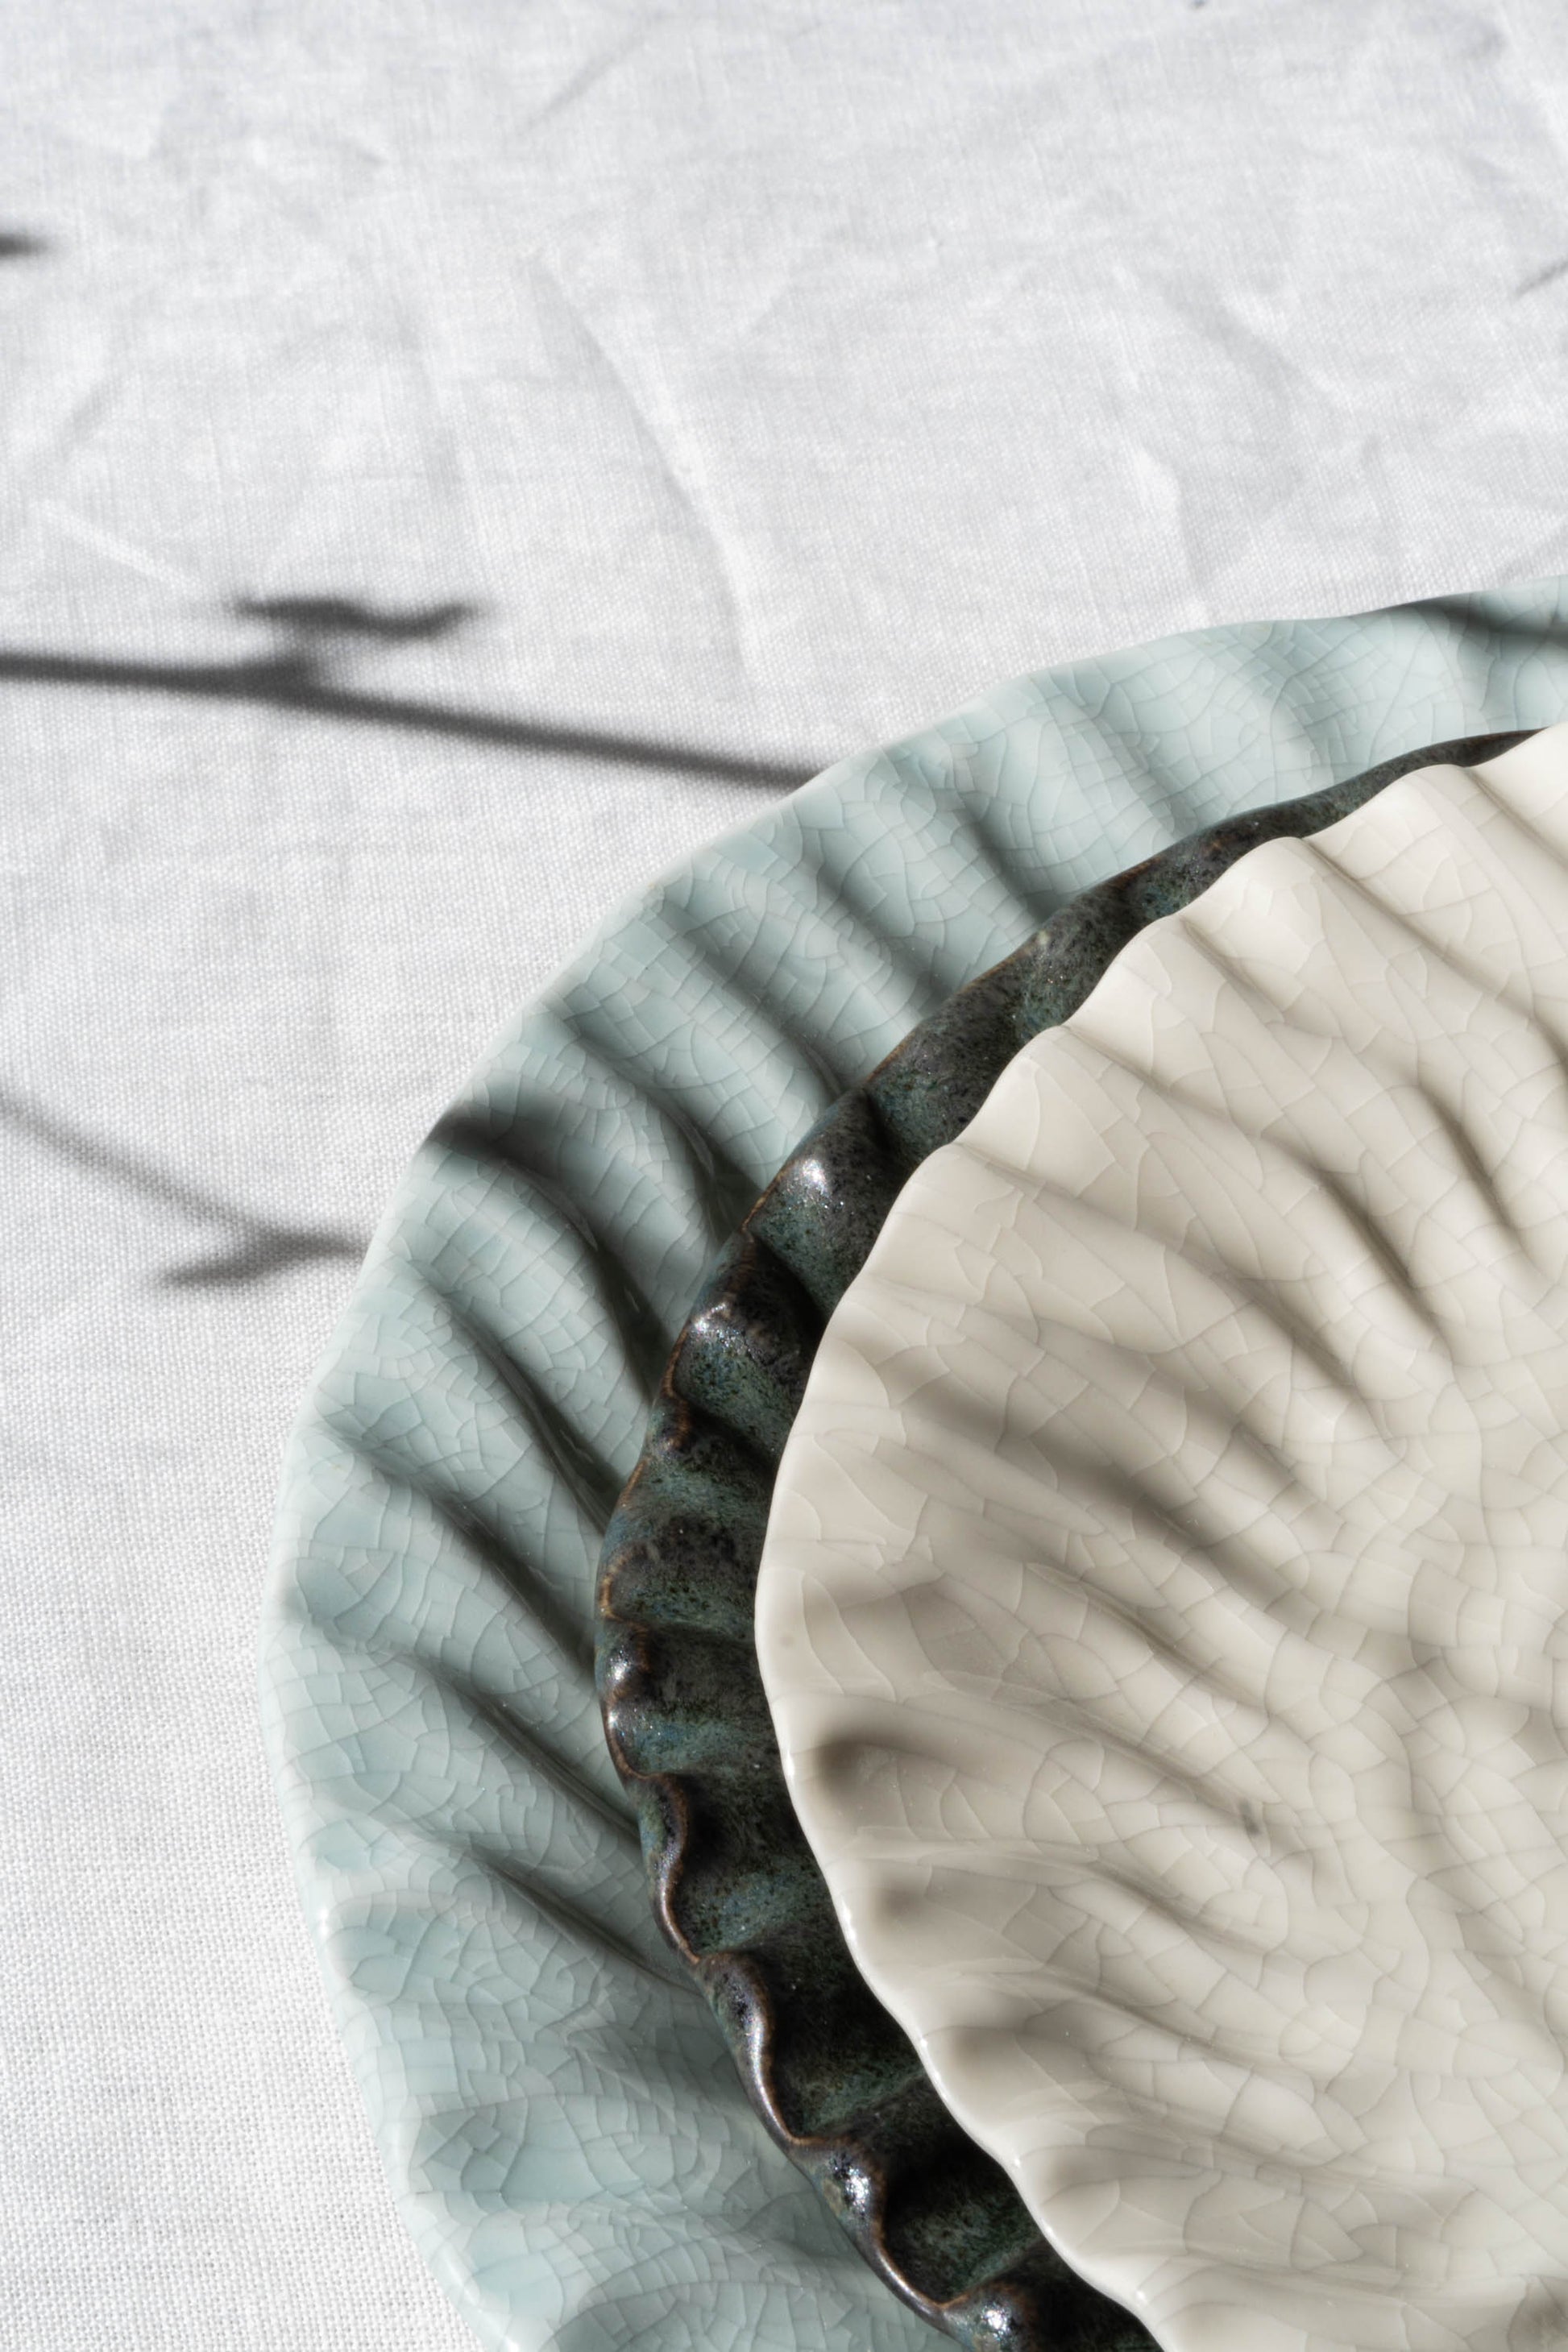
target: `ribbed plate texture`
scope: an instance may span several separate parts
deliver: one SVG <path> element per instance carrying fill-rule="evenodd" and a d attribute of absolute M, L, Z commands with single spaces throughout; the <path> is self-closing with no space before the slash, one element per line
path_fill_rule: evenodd
<path fill-rule="evenodd" d="M 1019 945 L 1075 893 L 1237 809 L 1296 797 L 1419 743 L 1552 722 L 1568 707 L 1568 592 L 1556 583 L 1363 617 L 1211 630 L 1016 682 L 892 750 L 847 761 L 673 874 L 605 929 L 488 1053 L 400 1186 L 302 1410 L 286 1465 L 261 1665 L 268 1744 L 307 1915 L 395 2194 L 436 2273 L 483 2341 L 504 2351 L 914 2352 L 930 2332 L 887 2291 L 757 2119 L 710 2009 L 670 1955 L 650 1915 L 634 1813 L 607 1757 L 592 1677 L 595 1567 L 614 1500 L 635 1465 L 662 1369 L 710 1262 L 802 1135 L 921 1019 Z"/>
<path fill-rule="evenodd" d="M 912 2046 L 862 1982 L 791 1805 L 752 1639 L 752 1597 L 776 1469 L 826 1319 L 859 1271 L 903 1182 L 926 1157 L 961 1134 L 1020 1047 L 1072 1014 L 1145 925 L 1188 905 L 1259 843 L 1313 835 L 1370 801 L 1401 774 L 1444 761 L 1472 765 L 1520 740 L 1508 734 L 1425 747 L 1300 800 L 1223 822 L 1073 900 L 1013 956 L 959 992 L 817 1124 L 750 1213 L 689 1317 L 668 1367 L 642 1456 L 610 1524 L 600 1590 L 599 1680 L 610 1747 L 637 1810 L 657 1917 L 710 2000 L 758 2109 L 872 2266 L 921 2314 L 976 2352 L 1133 2352 L 1151 2339 L 1114 2305 L 1079 2282 L 1037 2230 L 1007 2175 L 952 2122 Z"/>

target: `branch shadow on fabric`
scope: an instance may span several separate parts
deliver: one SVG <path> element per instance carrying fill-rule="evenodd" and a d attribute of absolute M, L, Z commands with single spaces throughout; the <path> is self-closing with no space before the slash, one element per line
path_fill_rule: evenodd
<path fill-rule="evenodd" d="M 268 1219 L 13 1093 L 0 1092 L 0 1124 L 28 1142 L 48 1150 L 86 1175 L 174 1211 L 200 1224 L 216 1229 L 211 1254 L 164 1269 L 156 1279 L 160 1288 L 244 1286 L 309 1263 L 329 1260 L 360 1263 L 368 1243 L 341 1229 L 310 1227 Z"/>
<path fill-rule="evenodd" d="M 756 761 L 708 749 L 365 692 L 339 682 L 336 667 L 356 649 L 437 642 L 462 627 L 479 608 L 460 600 L 424 607 L 381 609 L 350 597 L 321 595 L 236 599 L 227 609 L 239 621 L 260 624 L 283 640 L 276 649 L 258 656 L 208 665 L 127 660 L 0 647 L 0 682 L 169 694 L 186 698 L 237 702 L 533 752 L 596 760 L 693 778 L 715 779 L 779 793 L 795 788 L 816 771 L 808 763 Z M 216 1228 L 212 1251 L 162 1271 L 157 1283 L 163 1288 L 243 1286 L 315 1260 L 362 1261 L 366 1241 L 338 1229 L 284 1223 L 253 1213 L 19 1097 L 0 1094 L 0 1124 L 100 1179 Z M 0 260 L 26 258 L 48 248 L 21 232 L 0 232 Z"/>
<path fill-rule="evenodd" d="M 474 616 L 479 608 L 460 601 L 410 610 L 380 610 L 350 598 L 325 595 L 236 600 L 228 608 L 236 618 L 264 624 L 283 635 L 280 648 L 252 657 L 209 664 L 119 659 L 12 646 L 0 649 L 0 682 L 158 693 L 187 698 L 237 702 L 528 752 L 584 759 L 781 793 L 795 789 L 817 771 L 811 761 L 758 760 L 700 745 L 667 741 L 536 718 L 515 717 L 358 689 L 339 681 L 335 667 L 348 650 L 369 644 L 386 646 L 442 639 Z"/>

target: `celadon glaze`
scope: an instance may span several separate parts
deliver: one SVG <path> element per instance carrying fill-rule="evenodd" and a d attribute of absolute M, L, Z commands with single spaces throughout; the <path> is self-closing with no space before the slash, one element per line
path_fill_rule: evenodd
<path fill-rule="evenodd" d="M 1474 732 L 1549 725 L 1568 710 L 1568 583 L 1553 581 L 1355 616 L 1223 626 L 1041 670 L 887 749 L 855 756 L 688 859 L 604 927 L 565 973 L 498 1034 L 400 1182 L 301 1408 L 284 1466 L 261 1646 L 262 1720 L 306 1921 L 396 2204 L 437 2277 L 489 2352 L 907 2352 L 935 2339 L 865 2266 L 752 2111 L 711 2011 L 677 1971 L 651 1921 L 635 1818 L 605 1751 L 592 1671 L 595 1574 L 607 1515 L 641 1448 L 655 1383 L 714 1254 L 813 1122 L 957 988 L 1014 950 L 1073 895 L 1225 815 L 1301 795 L 1409 749 Z"/>
<path fill-rule="evenodd" d="M 1169 2352 L 1522 2352 L 1568 2338 L 1568 727 L 1558 725 L 1477 770 L 1421 770 L 1321 835 L 1256 848 L 1188 908 L 1140 933 L 1076 1013 L 1019 1053 L 963 1136 L 915 1172 L 826 1331 L 780 1468 L 757 1591 L 757 1650 L 795 1801 L 864 1976 L 909 2032 L 953 2115 L 1014 2176 L 1037 2221 L 1078 2272 L 1133 2309 Z"/>

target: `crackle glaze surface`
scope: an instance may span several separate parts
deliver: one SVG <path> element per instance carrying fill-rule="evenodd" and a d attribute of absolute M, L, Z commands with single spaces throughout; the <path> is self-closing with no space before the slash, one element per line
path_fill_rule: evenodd
<path fill-rule="evenodd" d="M 914 2040 L 953 2114 L 1012 2170 L 1037 2219 L 1080 2273 L 1134 2308 L 1171 2352 L 1517 2352 L 1568 2335 L 1568 728 L 1555 727 L 1478 770 L 1426 769 L 1321 835 L 1256 848 L 1191 907 L 1141 933 L 1076 1014 L 1019 1053 L 965 1134 L 914 1174 L 826 1331 L 781 1465 L 758 1587 L 757 1646 L 795 1801 L 864 1974 Z"/>
<path fill-rule="evenodd" d="M 1568 709 L 1568 584 L 1552 582 L 1376 614 L 1202 631 L 1015 680 L 902 744 L 847 761 L 675 871 L 617 918 L 496 1041 L 406 1172 L 300 1413 L 284 1475 L 262 1657 L 263 1720 L 306 1913 L 394 2193 L 436 2274 L 490 2352 L 911 2352 L 935 2339 L 865 2266 L 752 2111 L 712 2014 L 678 1974 L 650 1917 L 634 1816 L 607 1757 L 592 1674 L 595 1582 L 606 1516 L 638 1456 L 654 1386 L 711 1256 L 816 1118 L 957 988 L 1018 946 L 1066 898 L 1225 814 L 1299 795 L 1410 748 L 1475 731 L 1548 725 Z"/>

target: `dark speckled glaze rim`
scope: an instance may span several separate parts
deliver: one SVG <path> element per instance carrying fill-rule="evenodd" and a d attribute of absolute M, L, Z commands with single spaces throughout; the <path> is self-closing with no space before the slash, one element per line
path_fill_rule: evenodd
<path fill-rule="evenodd" d="M 1149 923 L 1185 907 L 1255 845 L 1319 833 L 1413 770 L 1445 761 L 1472 765 L 1523 740 L 1529 730 L 1423 746 L 1311 795 L 1214 824 L 1071 901 L 1016 952 L 956 993 L 817 1122 L 755 1204 L 712 1272 L 670 1355 L 640 1458 L 607 1529 L 598 1593 L 597 1680 L 610 1753 L 637 1806 L 654 1909 L 663 1931 L 713 2005 L 754 2104 L 773 2137 L 808 2175 L 865 2258 L 905 2303 L 973 2352 L 1148 2352 L 1151 2337 L 1125 2310 L 1081 2281 L 1043 2238 L 1005 2173 L 951 2120 L 911 2045 L 860 1979 L 789 1800 L 752 1643 L 752 1598 L 776 1469 L 826 1320 L 863 1263 L 908 1175 L 966 1126 L 1015 1053 L 1081 1004 L 1122 947 Z"/>

